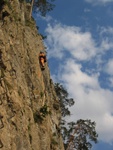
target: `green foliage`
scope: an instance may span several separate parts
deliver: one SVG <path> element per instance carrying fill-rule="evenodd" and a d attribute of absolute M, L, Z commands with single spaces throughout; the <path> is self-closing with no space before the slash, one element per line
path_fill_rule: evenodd
<path fill-rule="evenodd" d="M 34 115 L 34 121 L 37 123 L 42 123 L 42 122 L 47 115 L 51 113 L 50 112 L 49 109 L 47 105 L 44 105 L 44 106 L 40 108 L 40 110 L 35 112 Z"/>
<path fill-rule="evenodd" d="M 55 110 L 59 110 L 60 106 L 58 103 L 54 103 L 53 106 L 53 107 Z"/>
<path fill-rule="evenodd" d="M 71 106 L 74 105 L 74 100 L 72 98 L 68 98 L 68 93 L 64 87 L 58 83 L 55 84 L 55 89 L 57 96 L 58 96 L 61 108 L 62 115 L 63 119 L 61 121 L 61 133 L 64 141 L 64 145 L 66 150 L 87 150 L 91 149 L 92 145 L 90 141 L 97 143 L 97 138 L 98 136 L 96 132 L 95 127 L 96 126 L 95 122 L 91 122 L 91 120 L 83 120 L 81 119 L 76 122 L 71 122 L 67 123 L 64 118 L 65 116 L 70 115 L 70 112 L 67 106 Z"/>
<path fill-rule="evenodd" d="M 53 134 L 53 137 L 57 135 L 55 131 Z"/>
<path fill-rule="evenodd" d="M 50 114 L 49 107 L 45 104 L 44 106 L 40 108 L 40 112 L 43 117 L 46 117 L 46 115 Z"/>
<path fill-rule="evenodd" d="M 55 0 L 34 0 L 33 9 L 33 11 L 37 13 L 39 11 L 40 12 L 42 16 L 46 16 L 46 13 L 54 9 L 55 5 L 50 2 L 53 2 Z M 31 0 L 26 0 L 27 3 L 31 3 L 33 1 Z"/>
<path fill-rule="evenodd" d="M 34 26 L 34 21 L 32 20 L 26 20 L 25 25 L 30 27 L 33 28 Z"/>
<path fill-rule="evenodd" d="M 56 145 L 58 145 L 58 142 L 53 138 L 52 137 L 51 144 Z"/>
<path fill-rule="evenodd" d="M 60 84 L 59 83 L 55 83 L 55 89 L 57 96 L 58 96 L 61 108 L 62 117 L 64 117 L 71 114 L 70 113 L 70 112 L 67 106 L 69 106 L 69 107 L 73 105 L 74 105 L 74 101 L 73 98 L 68 98 L 68 93 L 66 89 Z"/>
<path fill-rule="evenodd" d="M 40 92 L 40 96 L 41 98 L 45 95 L 44 94 L 43 92 Z"/>
<path fill-rule="evenodd" d="M 19 0 L 20 3 L 21 1 L 21 3 L 26 1 L 24 0 Z"/>
<path fill-rule="evenodd" d="M 26 0 L 27 3 L 31 3 L 32 0 Z"/>
<path fill-rule="evenodd" d="M 10 3 L 9 0 L 0 0 L 0 11 L 4 5 L 8 5 L 9 7 Z"/>
<path fill-rule="evenodd" d="M 35 11 L 38 6 L 38 9 L 42 16 L 46 16 L 46 13 L 54 9 L 55 5 L 51 3 L 53 0 L 35 0 L 35 6 L 34 4 Z"/>
<path fill-rule="evenodd" d="M 36 26 L 37 30 L 39 30 L 39 26 Z"/>
<path fill-rule="evenodd" d="M 0 5 L 4 5 L 8 3 L 10 1 L 8 0 L 0 0 Z"/>
<path fill-rule="evenodd" d="M 4 1 L 6 3 L 10 0 L 1 0 Z"/>
<path fill-rule="evenodd" d="M 65 144 L 65 148 L 69 150 L 87 150 L 91 149 L 92 145 L 91 142 L 93 142 L 97 143 L 97 139 L 98 135 L 96 132 L 95 128 L 96 124 L 95 122 L 91 122 L 91 120 L 83 120 L 82 119 L 78 120 L 75 124 L 74 122 L 68 123 L 68 130 L 67 128 L 68 135 L 67 139 L 68 139 L 66 143 Z"/>
<path fill-rule="evenodd" d="M 37 110 L 34 114 L 34 119 L 35 123 L 42 123 L 43 119 L 39 112 Z"/>
<path fill-rule="evenodd" d="M 45 36 L 41 34 L 40 34 L 43 40 L 47 38 L 47 36 Z"/>

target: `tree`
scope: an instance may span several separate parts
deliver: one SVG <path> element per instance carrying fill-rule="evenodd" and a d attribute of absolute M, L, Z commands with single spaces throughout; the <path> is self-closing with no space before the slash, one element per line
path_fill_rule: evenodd
<path fill-rule="evenodd" d="M 66 89 L 60 84 L 59 83 L 55 83 L 55 90 L 57 95 L 59 99 L 59 102 L 61 107 L 61 111 L 62 117 L 64 117 L 71 114 L 70 113 L 70 112 L 67 106 L 69 106 L 69 107 L 73 105 L 74 105 L 74 101 L 73 98 L 68 98 L 68 93 Z"/>
<path fill-rule="evenodd" d="M 64 118 L 65 116 L 70 115 L 70 112 L 67 106 L 71 106 L 74 105 L 74 100 L 72 98 L 68 98 L 68 93 L 66 89 L 61 85 L 59 83 L 55 83 L 55 89 L 57 96 L 58 96 L 61 108 L 62 117 L 63 119 L 61 121 L 61 131 L 64 142 L 64 146 L 66 150 L 89 150 L 92 146 L 91 142 L 93 142 L 97 143 L 97 140 L 98 134 L 97 134 L 95 129 L 96 123 L 91 121 L 92 120 L 83 120 L 81 119 L 76 122 L 71 122 L 67 123 Z"/>
<path fill-rule="evenodd" d="M 30 2 L 31 4 L 30 17 L 32 14 L 32 9 L 34 12 L 38 12 L 39 11 L 40 12 L 42 16 L 46 16 L 46 13 L 54 9 L 55 5 L 52 3 L 51 2 L 55 1 L 53 0 L 26 0 L 26 2 Z"/>
<path fill-rule="evenodd" d="M 69 130 L 68 128 L 70 135 L 71 136 L 67 138 L 69 139 L 67 142 L 65 146 L 66 148 L 66 150 L 87 150 L 91 149 L 92 145 L 90 141 L 97 143 L 97 139 L 98 135 L 96 132 L 95 128 L 96 124 L 95 122 L 91 122 L 91 120 L 83 120 L 81 119 L 79 120 L 75 123 L 72 122 L 67 124 L 69 125 Z"/>

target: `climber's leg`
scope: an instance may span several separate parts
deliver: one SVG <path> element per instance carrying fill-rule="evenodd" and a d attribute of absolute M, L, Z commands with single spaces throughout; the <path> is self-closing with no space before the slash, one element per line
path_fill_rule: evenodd
<path fill-rule="evenodd" d="M 42 58 L 40 59 L 41 63 L 41 66 L 44 67 L 44 58 Z"/>

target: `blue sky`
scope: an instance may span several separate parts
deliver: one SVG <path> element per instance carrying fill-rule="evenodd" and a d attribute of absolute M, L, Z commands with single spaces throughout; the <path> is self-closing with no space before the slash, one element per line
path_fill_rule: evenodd
<path fill-rule="evenodd" d="M 44 18 L 37 14 L 34 15 L 36 22 L 39 27 L 39 32 L 43 34 L 43 35 L 47 35 L 47 39 L 45 40 L 45 44 L 47 48 L 47 56 L 52 78 L 53 78 L 54 82 L 58 82 L 64 85 L 69 93 L 71 97 L 75 98 L 75 105 L 70 109 L 72 114 L 70 120 L 75 121 L 79 119 L 90 119 L 96 122 L 96 129 L 99 136 L 99 143 L 93 146 L 93 150 L 113 150 L 113 68 L 112 70 L 113 62 L 113 4 L 113 0 L 56 0 L 55 3 L 56 7 L 52 12 L 48 13 L 46 17 Z"/>

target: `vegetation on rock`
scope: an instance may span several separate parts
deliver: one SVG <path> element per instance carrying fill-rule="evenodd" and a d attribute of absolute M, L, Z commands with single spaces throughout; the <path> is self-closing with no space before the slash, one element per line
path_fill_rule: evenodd
<path fill-rule="evenodd" d="M 68 98 L 68 93 L 66 89 L 60 84 L 59 83 L 55 83 L 55 90 L 58 97 L 59 98 L 59 102 L 61 107 L 62 118 L 61 125 L 61 131 L 64 142 L 64 146 L 66 150 L 87 150 L 91 149 L 92 145 L 91 142 L 93 142 L 97 143 L 97 139 L 98 135 L 96 132 L 95 125 L 96 127 L 96 123 L 91 121 L 92 120 L 87 119 L 85 120 L 81 119 L 76 122 L 71 122 L 67 123 L 65 118 L 64 117 L 68 115 L 69 117 L 70 113 L 69 108 L 67 108 L 73 105 L 74 105 L 74 100 L 72 98 Z"/>
<path fill-rule="evenodd" d="M 42 123 L 42 122 L 47 115 L 50 114 L 49 107 L 45 104 L 44 106 L 40 108 L 40 110 L 35 112 L 34 115 L 34 121 L 37 123 Z"/>
<path fill-rule="evenodd" d="M 33 9 L 34 12 L 38 12 L 39 11 L 40 12 L 42 16 L 46 16 L 46 13 L 54 9 L 55 5 L 52 3 L 51 2 L 55 1 L 53 0 L 26 0 L 27 3 L 31 3 L 31 14 Z"/>

